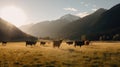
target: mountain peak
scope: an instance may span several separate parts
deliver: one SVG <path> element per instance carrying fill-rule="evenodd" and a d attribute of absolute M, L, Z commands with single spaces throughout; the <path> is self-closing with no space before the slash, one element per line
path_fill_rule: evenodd
<path fill-rule="evenodd" d="M 66 14 L 63 16 L 61 17 L 70 16 L 75 16 L 71 14 Z"/>
<path fill-rule="evenodd" d="M 66 19 L 64 20 L 74 21 L 80 19 L 80 17 L 70 14 L 67 14 L 63 16 L 59 19 Z"/>
<path fill-rule="evenodd" d="M 104 12 L 108 9 L 100 8 L 94 13 L 99 13 Z"/>

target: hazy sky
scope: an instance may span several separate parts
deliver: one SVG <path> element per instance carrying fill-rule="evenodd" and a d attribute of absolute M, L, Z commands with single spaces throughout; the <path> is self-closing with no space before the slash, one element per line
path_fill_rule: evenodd
<path fill-rule="evenodd" d="M 94 11 L 99 8 L 104 8 L 108 9 L 117 4 L 120 3 L 120 0 L 0 0 L 0 9 L 5 6 L 8 6 L 13 5 L 22 9 L 26 14 L 28 18 L 27 22 L 25 23 L 29 23 L 33 22 L 31 23 L 47 20 L 53 20 L 58 18 L 66 14 L 70 14 L 68 13 L 72 14 L 81 16 L 81 17 L 90 13 Z"/>

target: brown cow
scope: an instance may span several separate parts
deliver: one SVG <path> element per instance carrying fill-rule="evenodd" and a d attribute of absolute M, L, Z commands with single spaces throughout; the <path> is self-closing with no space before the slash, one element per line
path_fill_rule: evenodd
<path fill-rule="evenodd" d="M 89 39 L 88 41 L 87 39 L 85 42 L 85 45 L 89 45 L 90 43 Z"/>
<path fill-rule="evenodd" d="M 53 41 L 53 46 L 54 48 L 57 47 L 59 48 L 62 42 L 62 40 L 57 40 L 59 41 Z"/>

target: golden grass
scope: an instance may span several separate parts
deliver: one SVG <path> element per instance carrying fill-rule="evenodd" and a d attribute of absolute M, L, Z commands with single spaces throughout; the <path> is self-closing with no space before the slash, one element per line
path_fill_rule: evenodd
<path fill-rule="evenodd" d="M 88 46 L 76 47 L 76 48 L 72 45 L 70 45 L 70 46 L 63 42 L 60 48 L 54 48 L 52 47 L 52 43 L 48 43 L 44 46 L 40 46 L 38 42 L 36 46 L 30 46 L 26 47 L 25 44 L 25 42 L 8 42 L 6 46 L 2 46 L 0 43 L 0 67 L 119 67 L 120 65 L 120 44 L 119 42 L 115 43 L 99 42 L 94 42 L 90 45 Z"/>

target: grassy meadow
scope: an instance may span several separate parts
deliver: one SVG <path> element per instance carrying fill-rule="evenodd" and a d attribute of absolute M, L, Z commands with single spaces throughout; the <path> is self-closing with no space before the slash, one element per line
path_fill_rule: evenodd
<path fill-rule="evenodd" d="M 92 42 L 90 45 L 86 46 L 85 45 L 80 48 L 81 47 L 76 47 L 76 49 L 73 45 L 69 45 L 64 42 L 62 44 L 60 48 L 53 48 L 52 46 L 52 42 L 48 42 L 45 46 L 40 46 L 39 42 L 37 42 L 36 46 L 25 46 L 25 42 L 8 42 L 6 46 L 2 46 L 1 42 L 0 45 L 0 67 L 120 67 L 120 42 Z"/>

